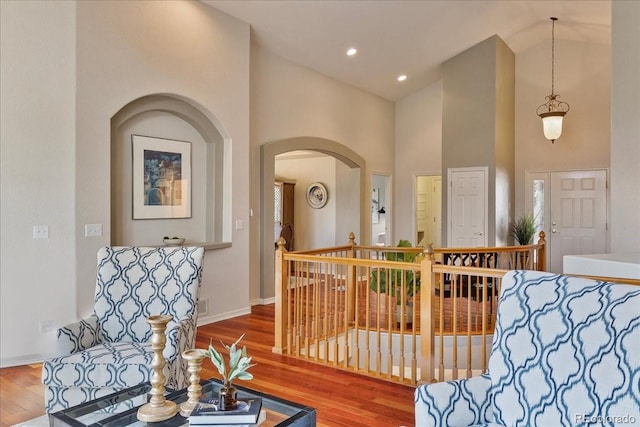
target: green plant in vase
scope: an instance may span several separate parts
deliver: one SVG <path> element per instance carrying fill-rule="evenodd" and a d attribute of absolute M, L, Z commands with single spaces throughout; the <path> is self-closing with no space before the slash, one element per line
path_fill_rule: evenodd
<path fill-rule="evenodd" d="M 514 238 L 517 244 L 522 245 L 529 245 L 532 241 L 535 234 L 536 225 L 534 216 L 530 213 L 522 216 L 512 223 L 511 230 L 511 234 Z"/>
<path fill-rule="evenodd" d="M 224 356 L 210 343 L 207 354 L 222 377 L 223 385 L 219 392 L 219 398 L 218 405 L 221 410 L 227 410 L 234 409 L 237 401 L 236 394 L 236 390 L 233 386 L 233 379 L 245 380 L 249 380 L 253 379 L 253 375 L 246 371 L 250 368 L 256 365 L 251 363 L 252 358 L 247 356 L 246 347 L 238 348 L 238 344 L 244 336 L 244 334 L 229 346 L 221 342 L 223 346 L 228 352 L 228 367 L 225 361 Z"/>
<path fill-rule="evenodd" d="M 401 318 L 400 313 L 400 306 L 403 300 L 402 295 L 402 285 L 404 280 L 405 290 L 405 310 L 407 323 L 411 323 L 411 313 L 412 309 L 410 299 L 420 291 L 420 286 L 421 282 L 419 273 L 409 270 L 380 268 L 372 270 L 370 280 L 370 289 L 376 293 L 388 295 L 394 298 L 398 307 L 398 318 Z M 420 255 L 415 253 L 393 252 L 385 252 L 385 260 L 390 261 L 413 263 L 417 261 Z M 407 240 L 400 240 L 397 247 L 412 247 L 412 243 Z"/>

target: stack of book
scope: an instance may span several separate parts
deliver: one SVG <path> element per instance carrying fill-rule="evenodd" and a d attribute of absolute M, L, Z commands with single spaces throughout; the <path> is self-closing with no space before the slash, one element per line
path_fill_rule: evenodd
<path fill-rule="evenodd" d="M 217 399 L 205 400 L 201 401 L 194 409 L 188 419 L 190 426 L 230 426 L 237 427 L 258 425 L 263 422 L 266 417 L 266 412 L 262 409 L 262 398 L 252 398 L 250 399 L 239 399 L 236 408 L 232 410 L 219 410 L 217 403 Z"/>

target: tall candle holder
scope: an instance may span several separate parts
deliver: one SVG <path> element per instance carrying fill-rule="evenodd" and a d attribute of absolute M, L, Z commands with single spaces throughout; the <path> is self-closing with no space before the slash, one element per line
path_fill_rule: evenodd
<path fill-rule="evenodd" d="M 152 331 L 151 344 L 154 354 L 151 366 L 152 367 L 150 401 L 138 409 L 137 417 L 140 421 L 147 422 L 156 422 L 166 420 L 175 416 L 178 412 L 178 407 L 176 403 L 165 399 L 165 388 L 166 378 L 163 372 L 166 361 L 164 358 L 163 353 L 166 343 L 166 339 L 165 332 L 167 323 L 174 318 L 170 315 L 155 315 L 147 318 L 146 322 L 151 325 Z"/>
<path fill-rule="evenodd" d="M 188 371 L 190 374 L 189 380 L 190 384 L 187 389 L 188 400 L 180 405 L 180 414 L 184 417 L 188 417 L 198 403 L 202 393 L 202 387 L 200 384 L 200 374 L 202 367 L 203 360 L 207 354 L 202 351 L 203 350 L 195 349 L 184 350 L 181 357 L 188 362 Z"/>

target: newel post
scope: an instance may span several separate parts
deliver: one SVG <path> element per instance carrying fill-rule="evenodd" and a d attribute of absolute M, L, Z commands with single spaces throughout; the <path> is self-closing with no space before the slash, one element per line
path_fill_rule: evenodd
<path fill-rule="evenodd" d="M 275 253 L 275 317 L 274 321 L 275 327 L 274 346 L 272 350 L 273 353 L 284 354 L 286 339 L 286 314 L 287 310 L 286 303 L 286 298 L 288 278 L 288 273 L 284 256 L 287 251 L 285 248 L 285 241 L 283 237 L 280 237 L 277 243 L 278 247 Z"/>
<path fill-rule="evenodd" d="M 347 265 L 346 289 L 347 295 L 346 317 L 347 324 L 352 324 L 355 322 L 356 292 L 357 272 L 356 265 Z M 348 258 L 355 259 L 357 255 L 355 236 L 354 232 L 349 232 L 349 242 L 348 244 L 349 248 L 346 252 L 346 257 Z"/>
<path fill-rule="evenodd" d="M 546 247 L 545 232 L 540 230 L 538 244 L 540 247 L 538 251 L 538 271 L 546 271 Z"/>
<path fill-rule="evenodd" d="M 436 275 L 432 272 L 432 268 L 434 261 L 433 248 L 429 245 L 424 252 L 424 257 L 421 263 L 421 280 L 420 303 L 421 310 L 420 317 L 420 333 L 421 337 L 420 352 L 421 357 L 420 368 L 421 372 L 419 382 L 422 383 L 430 383 L 434 378 L 434 355 L 435 345 L 434 336 L 435 334 L 433 322 L 433 302 L 435 299 L 435 283 Z"/>

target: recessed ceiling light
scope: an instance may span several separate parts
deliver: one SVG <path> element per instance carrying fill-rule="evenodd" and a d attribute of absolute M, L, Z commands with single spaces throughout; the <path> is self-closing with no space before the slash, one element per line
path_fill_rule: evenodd
<path fill-rule="evenodd" d="M 356 54 L 357 53 L 357 49 L 353 48 L 349 48 L 351 49 L 348 49 L 346 53 L 348 56 L 352 56 Z"/>
<path fill-rule="evenodd" d="M 397 79 L 397 80 L 401 82 L 406 80 L 407 78 L 407 76 L 405 75 L 399 75 Z"/>

